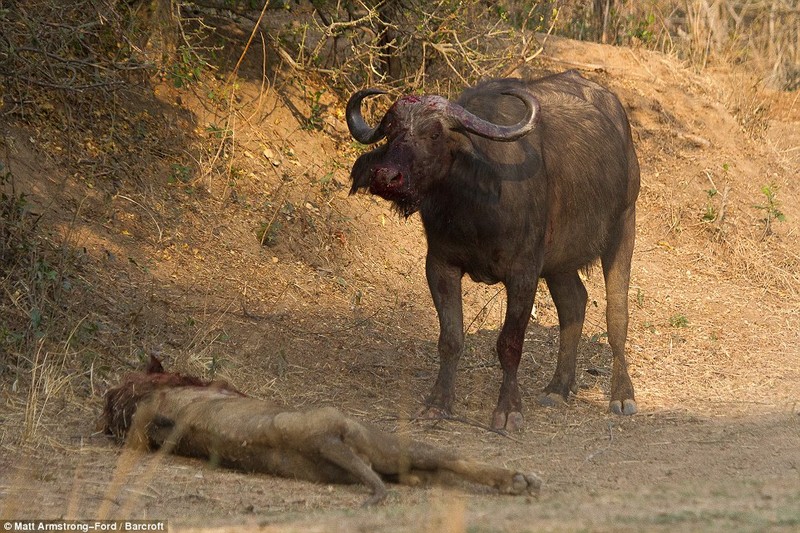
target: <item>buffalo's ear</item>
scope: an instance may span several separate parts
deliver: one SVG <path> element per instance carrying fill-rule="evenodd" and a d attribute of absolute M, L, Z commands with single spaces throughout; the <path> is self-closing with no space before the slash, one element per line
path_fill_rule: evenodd
<path fill-rule="evenodd" d="M 351 174 L 352 185 L 349 194 L 354 194 L 360 189 L 369 187 L 371 183 L 371 174 L 370 167 L 371 167 L 369 154 L 364 154 L 355 161 Z"/>

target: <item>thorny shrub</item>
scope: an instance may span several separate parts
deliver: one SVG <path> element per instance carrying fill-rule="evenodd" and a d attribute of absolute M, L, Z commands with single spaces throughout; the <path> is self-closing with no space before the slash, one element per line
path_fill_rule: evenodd
<path fill-rule="evenodd" d="M 800 51 L 795 40 L 800 31 L 800 13 L 795 0 L 778 0 L 771 2 L 741 2 L 698 0 L 656 0 L 651 2 L 554 0 L 522 1 L 500 0 L 488 3 L 482 0 L 399 0 L 390 2 L 326 0 L 311 1 L 313 15 L 301 23 L 285 24 L 280 20 L 268 29 L 273 47 L 282 50 L 284 59 L 325 74 L 333 85 L 358 86 L 380 84 L 414 90 L 431 85 L 434 81 L 452 80 L 462 87 L 481 78 L 508 74 L 537 55 L 542 35 L 535 37 L 534 32 L 548 32 L 572 38 L 653 49 L 678 56 L 700 69 L 711 63 L 747 65 L 775 88 L 794 89 L 800 84 Z M 247 2 L 235 2 L 238 12 L 254 21 L 258 19 Z M 272 2 L 267 7 L 302 10 L 304 3 Z M 202 4 L 226 8 L 231 2 L 206 0 Z"/>

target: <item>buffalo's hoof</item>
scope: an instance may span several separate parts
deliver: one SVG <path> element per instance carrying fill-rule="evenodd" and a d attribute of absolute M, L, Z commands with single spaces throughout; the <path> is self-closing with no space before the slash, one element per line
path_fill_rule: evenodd
<path fill-rule="evenodd" d="M 636 403 L 634 399 L 626 399 L 621 401 L 619 400 L 612 400 L 609 405 L 610 411 L 617 415 L 632 415 L 637 413 L 638 409 Z"/>
<path fill-rule="evenodd" d="M 524 425 L 524 418 L 521 412 L 513 411 L 507 413 L 503 411 L 495 411 L 492 418 L 491 429 L 500 431 L 504 430 L 510 432 L 518 432 L 522 430 Z"/>
<path fill-rule="evenodd" d="M 566 404 L 565 398 L 561 395 L 557 393 L 549 392 L 551 393 L 542 393 L 537 399 L 538 404 L 545 407 L 557 407 L 562 406 Z"/>

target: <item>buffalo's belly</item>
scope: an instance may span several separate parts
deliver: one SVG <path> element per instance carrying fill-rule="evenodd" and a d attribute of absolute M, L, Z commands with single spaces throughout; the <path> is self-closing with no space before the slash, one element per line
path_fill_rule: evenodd
<path fill-rule="evenodd" d="M 462 269 L 473 281 L 491 285 L 501 282 L 505 283 L 509 278 L 527 274 L 536 275 L 535 266 L 538 262 L 534 254 L 528 253 L 506 253 L 502 251 L 488 252 L 485 256 L 471 258 L 462 264 Z"/>
<path fill-rule="evenodd" d="M 549 274 L 574 272 L 595 262 L 601 256 L 607 245 L 607 237 L 603 236 L 602 240 L 594 240 L 583 235 L 576 235 L 571 239 L 563 239 L 552 242 L 545 250 L 540 276 L 545 277 Z"/>
<path fill-rule="evenodd" d="M 582 225 L 579 219 L 563 221 L 558 229 L 532 232 L 526 235 L 508 235 L 508 238 L 485 242 L 476 242 L 468 244 L 439 242 L 429 243 L 429 253 L 445 258 L 446 262 L 457 266 L 474 281 L 489 284 L 504 282 L 511 278 L 527 275 L 545 276 L 550 273 L 576 271 L 591 264 L 603 255 L 619 226 L 619 216 L 616 210 L 607 216 L 596 218 Z"/>
<path fill-rule="evenodd" d="M 621 224 L 625 211 L 625 206 L 621 205 L 608 206 L 606 213 L 600 213 L 588 219 L 577 216 L 571 218 L 565 217 L 561 219 L 560 223 L 548 229 L 545 236 L 542 272 L 543 277 L 550 273 L 573 272 L 591 264 L 601 257 L 607 250 L 611 242 L 618 238 L 618 233 L 621 229 Z"/>
<path fill-rule="evenodd" d="M 491 285 L 501 282 L 505 283 L 508 279 L 522 275 L 537 275 L 537 265 L 541 265 L 541 248 L 519 239 L 500 244 L 495 242 L 490 246 L 483 247 L 479 245 L 458 249 L 447 256 L 447 262 L 457 266 L 474 281 Z"/>
<path fill-rule="evenodd" d="M 479 271 L 464 271 L 474 282 L 483 283 L 489 285 L 493 285 L 503 280 L 498 276 L 493 273 L 486 271 L 483 270 Z"/>

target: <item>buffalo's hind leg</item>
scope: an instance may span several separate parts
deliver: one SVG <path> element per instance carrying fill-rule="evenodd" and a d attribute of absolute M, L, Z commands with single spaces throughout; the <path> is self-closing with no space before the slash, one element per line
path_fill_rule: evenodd
<path fill-rule="evenodd" d="M 635 237 L 635 211 L 632 206 L 622 217 L 617 237 L 601 257 L 605 280 L 607 300 L 607 323 L 609 343 L 612 349 L 613 359 L 610 405 L 610 409 L 614 414 L 631 415 L 637 413 L 637 406 L 634 397 L 634 390 L 628 372 L 625 352 L 628 324 L 628 295 L 630 280 L 631 263 Z"/>
<path fill-rule="evenodd" d="M 549 275 L 545 277 L 551 296 L 557 309 L 560 331 L 558 356 L 555 372 L 552 379 L 539 398 L 539 404 L 547 406 L 554 406 L 566 401 L 570 392 L 576 392 L 576 367 L 577 349 L 584 323 L 587 295 L 584 285 L 577 272 Z"/>

